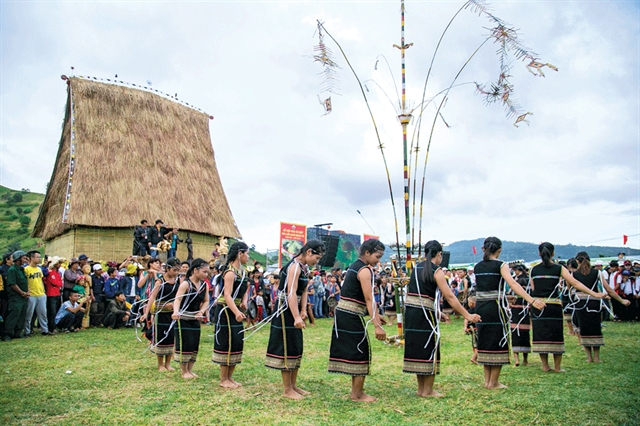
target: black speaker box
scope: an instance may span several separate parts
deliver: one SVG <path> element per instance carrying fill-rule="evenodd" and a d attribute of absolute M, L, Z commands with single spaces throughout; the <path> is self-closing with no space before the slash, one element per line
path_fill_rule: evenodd
<path fill-rule="evenodd" d="M 319 261 L 319 265 L 323 267 L 332 267 L 334 264 L 336 259 L 339 243 L 339 237 L 330 235 L 321 235 L 320 238 L 323 242 L 325 246 L 325 253 Z"/>
<path fill-rule="evenodd" d="M 443 268 L 447 268 L 449 267 L 450 257 L 450 252 L 448 251 L 442 251 L 443 255 L 441 264 L 439 266 Z"/>

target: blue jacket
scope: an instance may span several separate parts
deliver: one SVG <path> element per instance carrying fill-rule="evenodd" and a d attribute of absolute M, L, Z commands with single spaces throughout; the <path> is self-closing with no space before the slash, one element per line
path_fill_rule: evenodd
<path fill-rule="evenodd" d="M 117 278 L 109 278 L 105 281 L 104 286 L 104 293 L 106 298 L 109 299 L 114 299 L 115 297 L 115 293 L 119 291 L 121 291 L 121 287 L 120 280 Z"/>
<path fill-rule="evenodd" d="M 137 287 L 138 279 L 137 277 L 126 275 L 120 279 L 121 291 L 126 297 L 130 297 L 131 289 L 132 285 L 135 285 L 135 293 L 133 294 L 140 296 L 140 289 Z"/>

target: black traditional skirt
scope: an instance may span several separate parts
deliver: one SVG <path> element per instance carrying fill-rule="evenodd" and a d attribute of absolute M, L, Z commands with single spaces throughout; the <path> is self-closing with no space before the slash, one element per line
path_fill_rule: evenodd
<path fill-rule="evenodd" d="M 588 294 L 579 294 L 580 300 L 576 307 L 576 313 L 578 321 L 579 331 L 579 337 L 580 345 L 588 347 L 595 347 L 604 346 L 604 340 L 601 327 L 601 299 L 588 298 Z"/>
<path fill-rule="evenodd" d="M 152 329 L 152 340 L 150 348 L 151 352 L 158 356 L 168 356 L 173 355 L 175 344 L 174 330 L 177 326 L 177 322 L 172 326 L 173 321 L 171 317 L 173 311 L 169 312 L 160 312 L 156 313 Z"/>
<path fill-rule="evenodd" d="M 271 323 L 270 334 L 266 356 L 265 367 L 287 371 L 300 368 L 303 351 L 303 334 L 301 329 L 294 327 L 294 318 L 289 309 L 287 309 L 273 318 Z"/>
<path fill-rule="evenodd" d="M 190 362 L 195 362 L 198 354 L 201 331 L 200 321 L 195 319 L 181 319 L 176 322 L 177 329 L 175 333 L 175 351 L 174 359 L 182 364 L 186 364 Z"/>
<path fill-rule="evenodd" d="M 511 334 L 512 348 L 513 352 L 526 353 L 531 352 L 530 333 L 531 326 L 529 313 L 525 310 L 524 299 L 518 298 L 513 306 L 511 306 Z"/>
<path fill-rule="evenodd" d="M 403 372 L 418 375 L 431 375 L 438 374 L 440 361 L 439 342 L 437 342 L 437 323 L 433 309 L 429 309 L 409 304 L 409 297 L 405 305 L 405 318 L 404 325 L 405 336 Z"/>
<path fill-rule="evenodd" d="M 471 338 L 472 348 L 477 350 L 478 346 L 477 339 L 477 328 L 474 324 L 474 326 L 470 327 L 471 329 L 471 333 L 470 331 Z"/>
<path fill-rule="evenodd" d="M 531 306 L 532 338 L 532 352 L 544 354 L 563 354 L 565 351 L 564 343 L 563 320 L 563 309 L 560 299 L 553 298 L 545 301 L 546 307 L 541 311 Z"/>
<path fill-rule="evenodd" d="M 477 297 L 476 313 L 481 316 L 482 321 L 476 324 L 477 330 L 478 363 L 484 365 L 504 365 L 510 363 L 509 354 L 508 337 L 506 340 L 504 335 L 508 335 L 508 319 L 506 313 L 499 305 L 497 297 L 490 299 L 483 299 L 482 292 L 478 292 Z"/>
<path fill-rule="evenodd" d="M 223 304 L 217 303 L 214 317 L 215 321 L 215 327 L 214 346 L 212 358 L 212 362 L 224 366 L 233 366 L 241 363 L 243 350 L 243 331 L 244 327 L 243 323 L 237 321 L 233 312 Z"/>
<path fill-rule="evenodd" d="M 341 299 L 335 311 L 334 325 L 331 330 L 331 336 L 330 355 L 328 368 L 328 372 L 346 374 L 352 376 L 365 376 L 369 375 L 369 368 L 371 360 L 371 355 L 369 341 L 365 328 L 365 324 L 363 316 L 367 307 L 355 306 L 359 304 Z"/>

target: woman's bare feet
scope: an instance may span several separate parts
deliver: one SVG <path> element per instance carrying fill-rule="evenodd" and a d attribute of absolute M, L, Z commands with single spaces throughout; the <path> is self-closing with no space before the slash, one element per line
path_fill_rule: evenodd
<path fill-rule="evenodd" d="M 509 387 L 499 382 L 498 382 L 494 385 L 489 384 L 487 387 L 486 385 L 487 389 L 497 390 L 495 389 L 505 389 Z"/>
<path fill-rule="evenodd" d="M 284 392 L 284 396 L 291 399 L 295 400 L 299 400 L 303 399 L 303 396 L 292 388 L 293 389 L 288 390 Z"/>
<path fill-rule="evenodd" d="M 378 400 L 378 399 L 370 395 L 363 393 L 359 395 L 354 395 L 352 393 L 350 397 L 352 401 L 359 402 L 374 402 Z"/>
<path fill-rule="evenodd" d="M 233 379 L 231 378 L 229 378 L 229 382 L 230 381 L 235 385 L 237 386 L 235 387 L 242 387 L 242 384 L 241 384 Z"/>
<path fill-rule="evenodd" d="M 430 397 L 439 398 L 444 397 L 444 395 L 440 393 L 433 390 L 429 391 L 425 391 L 421 393 L 416 394 L 421 397 Z"/>
<path fill-rule="evenodd" d="M 166 365 L 165 368 L 166 371 L 174 371 L 176 370 L 172 367 L 168 365 Z"/>
<path fill-rule="evenodd" d="M 220 382 L 220 386 L 224 388 L 230 389 L 234 389 L 238 387 L 236 384 L 229 380 L 224 380 Z"/>
<path fill-rule="evenodd" d="M 310 392 L 299 388 L 300 387 L 294 386 L 293 385 L 293 390 L 303 396 L 306 396 L 311 394 Z"/>
<path fill-rule="evenodd" d="M 552 370 L 557 373 L 564 373 L 567 371 L 561 368 L 557 368 L 557 369 Z"/>
<path fill-rule="evenodd" d="M 182 376 L 183 379 L 193 379 L 197 377 L 196 375 L 192 374 L 193 373 L 185 372 L 187 373 L 183 373 Z"/>
<path fill-rule="evenodd" d="M 165 372 L 170 371 L 164 366 L 159 366 L 158 369 L 159 372 Z"/>

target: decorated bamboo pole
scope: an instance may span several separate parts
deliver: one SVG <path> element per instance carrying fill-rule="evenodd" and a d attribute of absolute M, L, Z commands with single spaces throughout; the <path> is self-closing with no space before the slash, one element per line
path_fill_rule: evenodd
<path fill-rule="evenodd" d="M 407 127 L 411 120 L 412 116 L 406 106 L 406 80 L 405 51 L 414 43 L 405 44 L 404 30 L 405 14 L 404 0 L 401 0 L 401 46 L 393 45 L 401 51 L 402 88 L 401 97 L 401 112 L 398 118 L 402 126 L 403 142 L 403 166 L 404 188 L 405 224 L 405 242 L 406 255 L 405 270 L 407 275 L 410 275 L 412 267 L 411 258 L 412 253 L 411 230 L 409 200 L 409 174 L 408 157 L 407 134 Z M 402 317 L 402 311 L 399 304 L 401 287 L 397 286 L 395 291 L 398 329 L 399 336 L 403 336 Z"/>

